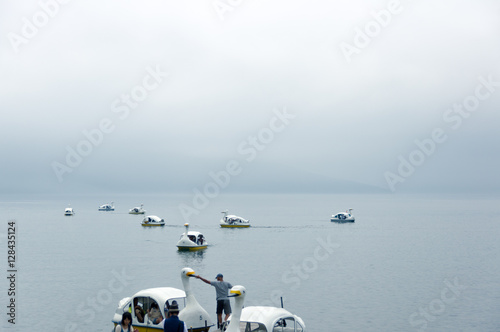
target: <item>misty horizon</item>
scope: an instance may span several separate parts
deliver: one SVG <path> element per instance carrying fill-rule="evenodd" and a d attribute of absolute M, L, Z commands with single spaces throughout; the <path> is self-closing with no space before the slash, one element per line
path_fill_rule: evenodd
<path fill-rule="evenodd" d="M 159 1 L 126 4 L 112 0 L 103 4 L 51 1 L 2 4 L 2 74 L 1 170 L 3 178 L 0 194 L 72 194 L 102 192 L 148 193 L 159 192 L 190 194 L 207 189 L 213 193 L 458 193 L 499 194 L 499 141 L 500 74 L 498 40 L 500 7 L 495 1 L 423 3 L 399 1 L 317 3 L 281 2 L 270 4 L 242 2 L 222 7 L 215 1 L 202 4 L 166 3 Z"/>

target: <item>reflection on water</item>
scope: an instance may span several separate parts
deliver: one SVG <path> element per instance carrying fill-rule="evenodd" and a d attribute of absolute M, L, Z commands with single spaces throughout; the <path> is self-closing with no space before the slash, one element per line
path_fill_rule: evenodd
<path fill-rule="evenodd" d="M 190 251 L 184 251 L 178 250 L 177 253 L 179 257 L 184 264 L 185 266 L 189 266 L 202 262 L 203 258 L 205 254 L 205 250 Z M 210 246 L 206 249 L 207 250 L 209 250 Z"/>

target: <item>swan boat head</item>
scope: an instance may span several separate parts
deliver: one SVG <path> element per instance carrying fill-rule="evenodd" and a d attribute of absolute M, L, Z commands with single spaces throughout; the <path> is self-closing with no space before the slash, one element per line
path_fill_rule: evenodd
<path fill-rule="evenodd" d="M 180 311 L 179 315 L 179 319 L 185 322 L 187 327 L 189 331 L 204 331 L 205 327 L 209 327 L 214 325 L 212 322 L 210 317 L 206 310 L 199 304 L 194 295 L 192 291 L 189 279 L 195 276 L 195 272 L 193 269 L 186 267 L 181 270 L 181 278 L 184 288 L 186 295 L 186 304 L 185 308 Z"/>
<path fill-rule="evenodd" d="M 230 292 L 229 297 L 235 297 L 235 303 L 234 310 L 230 318 L 230 322 L 225 332 L 240 332 L 240 322 L 242 310 L 243 308 L 246 291 L 245 287 L 240 285 L 236 285 L 231 288 Z"/>

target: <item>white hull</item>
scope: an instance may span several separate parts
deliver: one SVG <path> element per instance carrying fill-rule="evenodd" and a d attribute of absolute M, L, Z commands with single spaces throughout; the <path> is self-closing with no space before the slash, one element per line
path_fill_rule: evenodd
<path fill-rule="evenodd" d="M 250 225 L 247 221 L 247 223 L 229 223 L 222 221 L 220 223 L 220 227 L 225 228 L 246 228 L 250 227 Z"/>
<path fill-rule="evenodd" d="M 355 222 L 355 218 L 337 219 L 339 218 L 331 218 L 331 222 L 337 222 L 341 223 L 348 222 Z"/>

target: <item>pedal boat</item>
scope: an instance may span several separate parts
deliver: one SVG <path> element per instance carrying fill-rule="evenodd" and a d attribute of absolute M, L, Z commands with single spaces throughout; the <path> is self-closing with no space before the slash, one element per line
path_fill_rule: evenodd
<path fill-rule="evenodd" d="M 184 291 L 180 289 L 169 287 L 160 287 L 141 290 L 130 297 L 123 298 L 119 303 L 112 320 L 115 327 L 120 323 L 124 312 L 130 312 L 132 316 L 132 325 L 140 332 L 160 332 L 164 330 L 162 324 L 154 324 L 147 318 L 147 308 L 149 308 L 153 302 L 157 303 L 162 313 L 163 318 L 165 318 L 164 308 L 169 306 L 175 300 L 179 306 L 179 310 L 185 309 L 186 303 L 186 295 Z M 141 307 L 144 314 L 142 321 L 139 318 L 135 309 L 137 306 Z"/>
<path fill-rule="evenodd" d="M 114 211 L 115 209 L 113 203 L 115 202 L 111 202 L 111 204 L 105 204 L 101 205 L 98 209 L 100 211 Z"/>
<path fill-rule="evenodd" d="M 220 221 L 220 227 L 225 228 L 246 228 L 250 227 L 250 225 L 249 220 L 247 220 L 241 217 L 234 215 L 228 215 L 228 210 L 221 212 L 223 216 Z"/>
<path fill-rule="evenodd" d="M 149 215 L 151 216 L 147 216 L 142 220 L 141 225 L 144 226 L 163 226 L 165 225 L 165 221 L 157 216 L 153 215 Z"/>
<path fill-rule="evenodd" d="M 189 231 L 189 225 L 187 222 L 184 226 L 186 227 L 186 232 L 181 235 L 180 239 L 177 243 L 178 250 L 183 251 L 194 251 L 198 250 L 207 249 L 208 243 L 205 239 L 204 235 L 202 233 L 194 231 Z"/>
<path fill-rule="evenodd" d="M 137 214 L 135 215 L 141 214 L 145 214 L 146 211 L 143 209 L 143 205 L 142 203 L 140 207 L 135 207 L 129 210 L 129 214 Z"/>
<path fill-rule="evenodd" d="M 232 287 L 230 291 L 229 297 L 234 297 L 235 301 L 233 313 L 228 320 L 229 324 L 225 331 L 228 332 L 252 331 L 267 332 L 281 331 L 292 332 L 306 332 L 305 322 L 299 317 L 282 308 L 267 306 L 253 306 L 243 307 L 246 290 L 243 286 L 238 285 Z"/>
<path fill-rule="evenodd" d="M 355 222 L 355 218 L 352 214 L 351 211 L 354 209 L 349 209 L 348 211 L 344 212 L 340 212 L 335 215 L 332 215 L 331 220 L 331 222 L 345 223 L 346 222 Z"/>
<path fill-rule="evenodd" d="M 65 209 L 64 215 L 67 216 L 73 216 L 75 213 L 71 207 L 69 207 Z"/>

